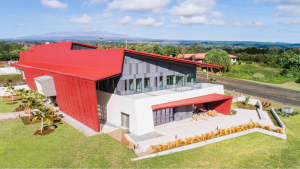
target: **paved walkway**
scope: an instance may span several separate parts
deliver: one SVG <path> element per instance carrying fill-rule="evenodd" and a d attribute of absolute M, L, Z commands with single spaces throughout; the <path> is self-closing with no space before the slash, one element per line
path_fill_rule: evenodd
<path fill-rule="evenodd" d="M 23 112 L 16 112 L 4 113 L 0 113 L 0 121 L 8 120 L 11 119 L 18 118 L 19 116 L 23 117 L 24 116 L 29 116 L 29 114 L 25 114 L 25 111 L 21 111 Z"/>

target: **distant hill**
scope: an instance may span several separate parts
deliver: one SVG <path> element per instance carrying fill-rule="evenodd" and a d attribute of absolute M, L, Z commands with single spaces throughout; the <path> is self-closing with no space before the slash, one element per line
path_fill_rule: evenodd
<path fill-rule="evenodd" d="M 3 40 L 9 41 L 22 42 L 26 42 L 36 44 L 49 41 L 50 42 L 75 41 L 79 42 L 82 41 L 90 41 L 94 44 L 99 41 L 99 37 L 103 37 L 103 41 L 114 41 L 114 43 L 120 43 L 126 40 L 130 43 L 136 43 L 151 44 L 156 43 L 162 46 L 166 46 L 170 45 L 171 46 L 184 45 L 188 47 L 192 46 L 196 42 L 198 42 L 199 46 L 203 48 L 213 48 L 220 47 L 225 48 L 223 47 L 234 48 L 249 48 L 253 47 L 262 48 L 269 48 L 274 45 L 278 48 L 285 48 L 283 49 L 289 48 L 300 47 L 300 43 L 295 44 L 279 42 L 265 42 L 243 41 L 221 41 L 199 40 L 179 40 L 173 39 L 175 40 L 167 39 L 150 39 L 131 36 L 120 34 L 113 33 L 105 31 L 85 31 L 75 30 L 73 31 L 69 31 L 53 32 L 45 34 L 39 35 L 34 35 L 23 37 L 4 39 Z"/>
<path fill-rule="evenodd" d="M 82 31 L 74 30 L 76 31 L 71 31 L 53 32 L 49 33 L 40 35 L 34 35 L 22 37 L 14 38 L 7 39 L 7 40 L 16 41 L 31 41 L 29 40 L 36 41 L 58 41 L 77 40 L 75 41 L 82 40 L 90 40 L 92 41 L 97 40 L 101 37 L 106 40 L 118 40 L 123 39 L 136 40 L 140 40 L 141 38 L 126 35 L 120 34 L 112 33 L 105 31 Z"/>

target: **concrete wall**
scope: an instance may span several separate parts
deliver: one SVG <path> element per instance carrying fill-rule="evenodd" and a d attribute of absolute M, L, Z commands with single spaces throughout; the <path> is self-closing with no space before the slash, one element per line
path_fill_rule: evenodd
<path fill-rule="evenodd" d="M 14 67 L 10 67 L 6 68 L 0 68 L 0 75 L 13 74 L 22 74 L 21 71 L 18 70 Z"/>
<path fill-rule="evenodd" d="M 121 114 L 122 112 L 130 116 L 130 132 L 135 134 L 140 135 L 146 134 L 154 131 L 153 112 L 151 106 L 153 105 L 165 103 L 199 96 L 211 94 L 213 93 L 224 94 L 224 90 L 222 85 L 203 84 L 206 88 L 195 90 L 188 91 L 169 94 L 150 97 L 146 98 L 136 99 L 132 99 L 128 97 L 104 92 L 100 91 L 97 91 L 97 96 L 98 110 L 101 115 L 106 116 L 106 120 L 111 123 L 117 126 L 121 125 Z"/>

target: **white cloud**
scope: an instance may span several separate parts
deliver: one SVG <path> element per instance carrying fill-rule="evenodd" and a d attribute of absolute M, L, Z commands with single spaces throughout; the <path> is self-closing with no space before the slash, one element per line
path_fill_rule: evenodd
<path fill-rule="evenodd" d="M 90 5 L 104 3 L 108 1 L 106 0 L 91 0 L 88 2 L 89 1 L 85 1 L 84 0 L 83 5 Z"/>
<path fill-rule="evenodd" d="M 237 21 L 231 23 L 231 26 L 238 27 L 265 27 L 269 26 L 269 25 L 262 22 L 261 22 L 254 20 L 252 21 L 247 21 L 242 23 Z"/>
<path fill-rule="evenodd" d="M 87 24 L 91 22 L 92 20 L 92 18 L 86 14 L 85 14 L 80 18 L 76 18 L 70 19 L 70 22 L 77 24 Z"/>
<path fill-rule="evenodd" d="M 23 27 L 26 25 L 22 23 L 18 24 L 14 24 L 16 25 L 14 26 Z"/>
<path fill-rule="evenodd" d="M 277 8 L 279 11 L 280 12 L 275 15 L 282 16 L 300 16 L 300 4 L 288 4 L 284 5 L 278 5 Z"/>
<path fill-rule="evenodd" d="M 300 25 L 300 19 L 296 19 L 295 18 L 291 19 L 278 22 L 283 25 Z"/>
<path fill-rule="evenodd" d="M 163 21 L 162 21 L 160 22 L 154 23 L 153 26 L 156 27 L 160 27 L 165 24 L 164 23 Z"/>
<path fill-rule="evenodd" d="M 161 22 L 155 22 L 155 19 L 151 17 L 150 17 L 146 19 L 142 19 L 142 18 L 138 20 L 134 23 L 133 24 L 133 25 L 137 25 L 148 26 L 159 27 L 163 25 L 164 24 L 161 20 Z"/>
<path fill-rule="evenodd" d="M 217 11 L 215 11 L 211 14 L 211 18 L 221 18 L 225 16 L 221 13 Z"/>
<path fill-rule="evenodd" d="M 111 18 L 112 16 L 112 14 L 110 13 L 106 13 L 102 14 L 102 17 L 105 18 Z"/>
<path fill-rule="evenodd" d="M 120 19 L 118 22 L 123 25 L 125 25 L 132 22 L 133 20 L 130 16 L 126 16 L 121 18 Z"/>
<path fill-rule="evenodd" d="M 226 22 L 222 20 L 214 19 L 208 24 L 213 25 L 217 25 L 218 26 L 227 24 L 226 23 Z"/>
<path fill-rule="evenodd" d="M 41 0 L 41 5 L 43 5 L 43 6 L 55 9 L 64 9 L 68 8 L 68 5 L 60 2 L 61 1 L 55 0 Z"/>
<path fill-rule="evenodd" d="M 177 25 L 175 24 L 169 24 L 171 25 L 167 25 L 167 27 L 177 27 Z"/>
<path fill-rule="evenodd" d="M 192 24 L 205 24 L 207 23 L 206 18 L 203 14 L 202 16 L 196 16 L 190 17 L 180 16 L 180 23 L 185 25 Z"/>
<path fill-rule="evenodd" d="M 185 0 L 178 5 L 180 6 L 174 6 L 170 11 L 171 14 L 183 16 L 193 16 L 207 14 L 212 12 L 213 5 L 214 6 L 216 5 L 215 0 Z"/>
<path fill-rule="evenodd" d="M 118 9 L 126 11 L 139 11 L 152 10 L 155 12 L 159 12 L 158 8 L 159 9 L 160 9 L 164 7 L 170 3 L 170 0 L 114 0 L 114 1 L 108 4 L 107 9 L 110 10 L 114 9 Z"/>

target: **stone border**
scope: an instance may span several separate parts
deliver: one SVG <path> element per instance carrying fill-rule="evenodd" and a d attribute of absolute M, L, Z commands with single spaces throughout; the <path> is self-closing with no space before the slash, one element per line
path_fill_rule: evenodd
<path fill-rule="evenodd" d="M 273 108 L 271 108 L 271 112 L 276 120 L 280 127 L 283 128 L 284 132 L 285 130 L 285 126 L 277 114 Z"/>
<path fill-rule="evenodd" d="M 131 159 L 131 161 L 135 161 L 148 158 L 164 155 L 170 154 L 172 153 L 179 152 L 192 149 L 214 143 L 221 141 L 226 140 L 237 137 L 252 133 L 257 132 L 263 133 L 269 135 L 284 139 L 288 139 L 287 138 L 286 134 L 282 134 L 267 130 L 258 128 L 255 128 L 251 129 L 237 133 L 235 133 L 208 140 L 204 142 L 204 141 L 193 144 L 172 149 L 144 156 L 139 157 L 137 158 Z M 149 146 L 148 148 L 150 148 Z"/>

